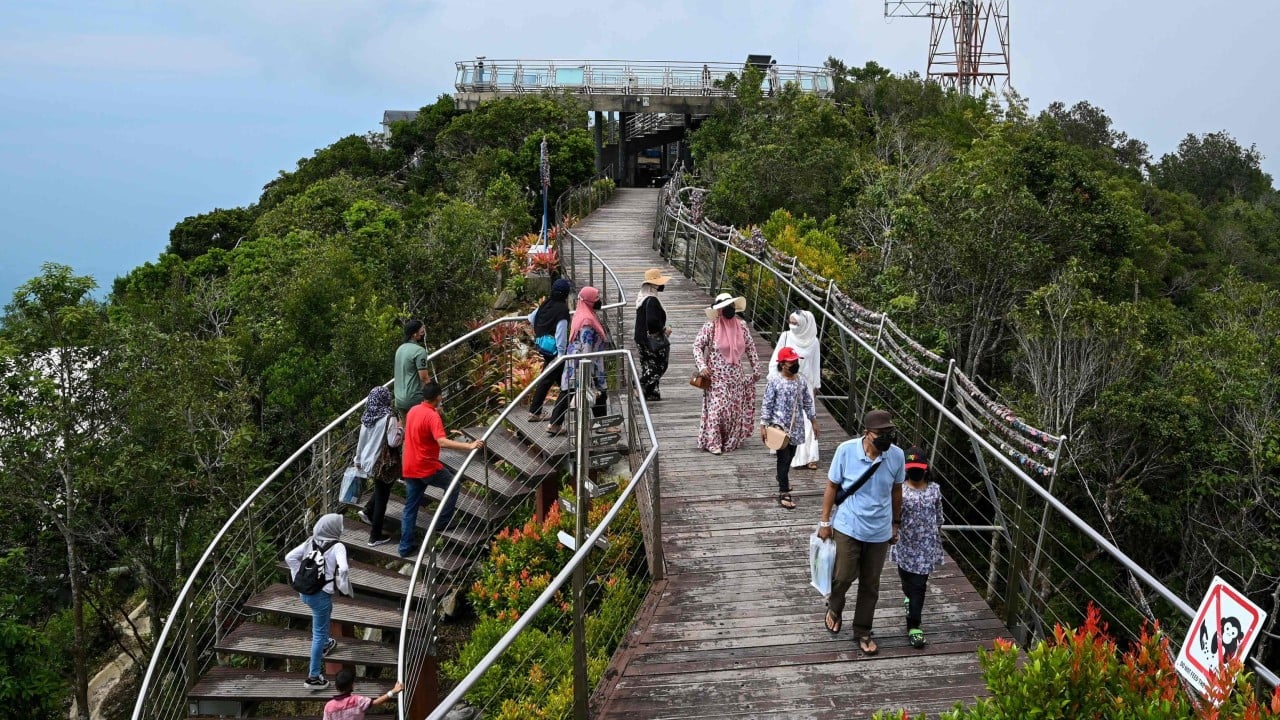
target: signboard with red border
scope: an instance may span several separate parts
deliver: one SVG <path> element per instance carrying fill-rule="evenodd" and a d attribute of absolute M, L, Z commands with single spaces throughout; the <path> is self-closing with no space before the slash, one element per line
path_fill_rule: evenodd
<path fill-rule="evenodd" d="M 1207 690 L 1210 680 L 1222 666 L 1233 659 L 1244 660 L 1248 655 L 1268 614 L 1219 577 L 1215 577 L 1208 589 L 1175 662 L 1176 671 L 1203 694 Z"/>

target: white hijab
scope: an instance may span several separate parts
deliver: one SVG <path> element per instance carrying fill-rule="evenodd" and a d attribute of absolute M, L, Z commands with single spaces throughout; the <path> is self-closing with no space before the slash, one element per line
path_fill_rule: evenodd
<path fill-rule="evenodd" d="M 800 374 L 806 378 L 810 388 L 816 391 L 821 387 L 820 343 L 817 334 L 817 323 L 812 313 L 805 310 L 799 310 L 792 313 L 788 319 L 791 324 L 786 332 L 782 333 L 774 350 L 769 363 L 769 373 L 770 377 L 778 374 L 777 365 L 779 352 L 784 347 L 790 346 L 803 358 L 800 362 Z"/>
<path fill-rule="evenodd" d="M 639 309 L 644 300 L 650 297 L 655 297 L 658 295 L 657 286 L 651 283 L 643 283 L 636 297 L 635 307 Z"/>

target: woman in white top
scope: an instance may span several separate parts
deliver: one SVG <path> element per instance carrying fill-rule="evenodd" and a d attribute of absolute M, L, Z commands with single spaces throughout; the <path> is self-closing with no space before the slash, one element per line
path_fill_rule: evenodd
<path fill-rule="evenodd" d="M 300 600 L 310 608 L 312 615 L 312 644 L 310 658 L 309 675 L 303 684 L 308 690 L 317 691 L 326 688 L 330 682 L 323 677 L 323 657 L 333 650 L 337 643 L 330 635 L 330 622 L 333 606 L 333 594 L 335 590 L 343 595 L 352 596 L 352 591 L 348 578 L 348 562 L 346 548 L 340 541 L 343 530 L 343 516 L 331 512 L 321 517 L 314 526 L 313 535 L 286 555 L 285 562 L 289 569 L 291 580 L 296 577 L 308 553 L 315 549 L 323 554 L 326 581 L 321 589 L 311 594 L 299 594 Z"/>
<path fill-rule="evenodd" d="M 358 513 L 361 520 L 370 526 L 368 545 L 372 547 L 390 542 L 390 538 L 383 533 L 383 521 L 388 500 L 393 486 L 400 476 L 399 450 L 403 441 L 403 429 L 398 418 L 391 408 L 391 394 L 384 386 L 377 386 L 370 391 L 361 420 L 361 424 L 354 462 L 357 477 L 374 479 L 373 492 L 363 508 Z"/>
<path fill-rule="evenodd" d="M 788 329 L 780 336 L 768 366 L 770 379 L 778 374 L 778 352 L 785 347 L 792 347 L 797 354 L 805 359 L 799 371 L 806 379 L 811 401 L 816 408 L 816 393 L 821 385 L 821 370 L 820 343 L 817 332 L 817 325 L 813 313 L 803 310 L 798 310 L 790 314 Z M 819 459 L 818 439 L 813 432 L 812 424 L 806 415 L 804 441 L 797 446 L 791 467 L 806 467 L 817 470 Z"/>

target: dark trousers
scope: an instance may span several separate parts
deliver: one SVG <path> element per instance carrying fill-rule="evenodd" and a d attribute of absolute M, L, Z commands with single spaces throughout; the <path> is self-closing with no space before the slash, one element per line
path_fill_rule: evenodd
<path fill-rule="evenodd" d="M 891 542 L 865 542 L 857 540 L 838 531 L 833 531 L 836 544 L 836 560 L 833 575 L 832 591 L 828 601 L 828 607 L 834 617 L 841 619 L 846 600 L 846 594 L 856 579 L 858 586 L 852 627 L 854 638 L 861 638 L 870 635 L 879 594 L 880 576 Z"/>
<path fill-rule="evenodd" d="M 561 379 L 556 373 L 551 373 L 536 383 L 530 399 L 529 410 L 531 414 L 540 414 L 550 388 Z M 544 370 L 556 359 L 557 355 L 538 350 L 542 357 Z"/>
<path fill-rule="evenodd" d="M 640 364 L 640 382 L 642 390 L 646 397 L 654 396 L 659 394 L 659 384 L 669 365 L 670 344 L 664 335 L 656 336 L 650 333 L 649 338 L 655 338 L 656 349 L 652 349 L 648 343 L 638 345 Z"/>
<path fill-rule="evenodd" d="M 789 470 L 797 449 L 795 445 L 789 442 L 786 447 L 776 451 L 776 475 L 779 492 L 782 493 L 790 492 L 789 475 Z"/>
<path fill-rule="evenodd" d="M 928 582 L 929 576 L 909 572 L 899 567 L 898 571 L 904 593 L 908 600 L 908 609 L 907 624 L 908 630 L 919 628 L 921 624 L 922 609 Z"/>
<path fill-rule="evenodd" d="M 572 389 L 562 389 L 553 408 L 550 424 L 557 426 L 562 425 L 569 406 L 570 400 L 577 391 Z M 607 411 L 607 390 L 598 390 L 592 409 L 593 418 L 605 415 Z"/>
<path fill-rule="evenodd" d="M 366 515 L 370 521 L 371 527 L 369 541 L 374 541 L 384 538 L 383 525 L 388 500 L 395 480 L 374 480 L 372 494 L 364 509 Z"/>

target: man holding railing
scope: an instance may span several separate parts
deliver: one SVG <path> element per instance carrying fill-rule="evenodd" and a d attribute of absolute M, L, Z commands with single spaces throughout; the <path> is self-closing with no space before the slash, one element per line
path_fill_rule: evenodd
<path fill-rule="evenodd" d="M 444 494 L 437 530 L 444 530 L 451 519 L 457 502 L 457 493 L 448 493 L 454 474 L 439 460 L 441 448 L 468 451 L 484 447 L 484 441 L 459 442 L 448 439 L 438 407 L 441 399 L 441 390 L 438 383 L 431 381 L 424 384 L 422 401 L 410 409 L 406 421 L 402 469 L 407 491 L 402 519 L 401 536 L 398 550 L 400 557 L 407 558 L 415 551 L 414 538 L 418 511 L 426 486 L 440 488 Z"/>

